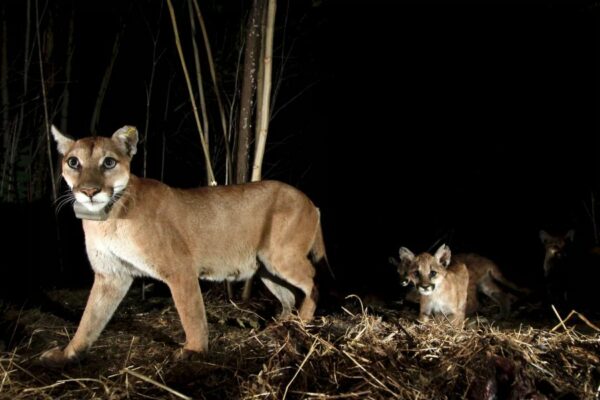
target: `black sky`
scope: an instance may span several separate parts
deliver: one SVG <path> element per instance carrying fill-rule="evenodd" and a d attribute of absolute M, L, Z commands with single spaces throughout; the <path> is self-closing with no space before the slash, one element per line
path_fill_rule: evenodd
<path fill-rule="evenodd" d="M 561 229 L 574 226 L 589 240 L 592 230 L 582 205 L 598 187 L 597 93 L 598 12 L 595 6 L 553 2 L 476 3 L 379 1 L 282 1 L 278 3 L 275 70 L 284 62 L 266 156 L 266 177 L 283 180 L 305 190 L 322 210 L 327 244 L 333 265 L 351 280 L 365 269 L 385 271 L 387 258 L 401 245 L 422 252 L 441 239 L 459 251 L 478 251 L 491 256 L 523 276 L 542 267 L 537 233 L 540 228 Z M 166 105 L 166 90 L 185 93 L 165 5 L 162 14 L 156 2 L 62 2 L 63 11 L 53 23 L 62 24 L 75 6 L 77 45 L 74 94 L 69 133 L 75 136 L 87 136 L 92 109 L 117 31 L 127 25 L 100 122 L 100 132 L 107 136 L 123 124 L 145 125 L 145 86 L 148 81 L 152 49 L 149 33 L 160 31 L 162 57 L 159 65 L 151 123 L 157 133 L 150 138 L 153 148 L 161 148 L 160 129 L 169 129 L 167 170 L 164 180 L 171 185 L 187 187 L 199 184 L 203 176 L 199 144 L 185 95 Z M 232 75 L 245 2 L 206 2 L 205 17 L 224 77 Z M 149 176 L 158 178 L 160 170 L 155 162 L 149 169 Z M 167 122 L 161 119 L 165 106 L 171 110 Z M 135 172 L 140 175 L 140 162 L 136 159 Z M 174 2 L 181 13 L 183 2 Z"/>

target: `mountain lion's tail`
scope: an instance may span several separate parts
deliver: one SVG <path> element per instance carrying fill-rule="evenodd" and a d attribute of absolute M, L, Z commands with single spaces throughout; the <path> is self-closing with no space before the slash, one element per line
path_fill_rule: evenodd
<path fill-rule="evenodd" d="M 328 261 L 325 246 L 320 218 L 320 210 L 317 208 L 319 219 L 318 224 L 310 253 L 311 258 L 316 267 L 321 264 L 326 264 L 328 271 L 335 280 L 335 276 Z"/>

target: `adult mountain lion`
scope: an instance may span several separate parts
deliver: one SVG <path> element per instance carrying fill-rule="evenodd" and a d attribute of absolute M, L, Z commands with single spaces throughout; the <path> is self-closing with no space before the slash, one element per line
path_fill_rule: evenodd
<path fill-rule="evenodd" d="M 241 185 L 197 188 L 185 190 L 172 188 L 156 180 L 139 178 L 130 173 L 130 160 L 136 152 L 138 133 L 135 127 L 125 126 L 115 132 L 111 138 L 91 137 L 75 140 L 66 137 L 53 126 L 52 131 L 62 158 L 62 175 L 71 189 L 78 215 L 83 218 L 87 254 L 96 277 L 78 329 L 70 342 L 64 349 L 56 348 L 43 353 L 40 360 L 49 365 L 61 365 L 77 359 L 94 343 L 128 290 L 135 276 L 147 276 L 164 281 L 169 287 L 187 339 L 180 356 L 206 351 L 208 346 L 207 321 L 198 278 L 218 281 L 247 279 L 256 273 L 282 305 L 282 316 L 290 315 L 296 301 L 296 294 L 300 294 L 301 302 L 298 312 L 302 320 L 311 320 L 316 307 L 317 292 L 314 282 L 315 270 L 308 257 L 314 262 L 326 260 L 319 211 L 307 196 L 293 187 L 272 180 Z"/>

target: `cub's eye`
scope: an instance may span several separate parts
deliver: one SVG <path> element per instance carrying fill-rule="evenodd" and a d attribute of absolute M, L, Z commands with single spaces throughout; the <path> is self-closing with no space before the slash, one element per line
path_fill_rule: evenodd
<path fill-rule="evenodd" d="M 418 278 L 419 276 L 419 272 L 418 271 L 414 271 L 413 274 L 413 276 Z"/>
<path fill-rule="evenodd" d="M 116 166 L 117 162 L 114 158 L 108 157 L 106 157 L 103 162 L 103 167 L 106 169 L 112 169 Z"/>
<path fill-rule="evenodd" d="M 430 274 L 429 274 L 431 278 L 435 277 L 437 274 L 437 272 L 435 271 L 430 271 Z"/>
<path fill-rule="evenodd" d="M 67 160 L 67 164 L 70 168 L 74 169 L 78 169 L 80 167 L 80 163 L 78 159 L 75 157 L 69 157 Z"/>

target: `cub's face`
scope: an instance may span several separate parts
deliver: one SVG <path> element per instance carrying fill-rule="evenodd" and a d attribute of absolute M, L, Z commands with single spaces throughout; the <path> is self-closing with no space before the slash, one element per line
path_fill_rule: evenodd
<path fill-rule="evenodd" d="M 540 240 L 544 246 L 546 257 L 547 259 L 558 258 L 562 258 L 568 245 L 572 242 L 574 234 L 573 230 L 568 231 L 565 235 L 551 235 L 541 229 L 540 234 Z"/>
<path fill-rule="evenodd" d="M 431 295 L 445 278 L 447 270 L 436 258 L 427 253 L 417 255 L 409 270 L 411 279 L 413 280 L 420 294 L 425 295 Z"/>
<path fill-rule="evenodd" d="M 130 177 L 130 163 L 131 157 L 135 151 L 135 145 L 137 141 L 137 131 L 131 127 L 125 127 L 115 132 L 112 138 L 101 137 L 87 138 L 75 141 L 66 137 L 53 127 L 52 131 L 58 144 L 59 153 L 63 154 L 62 165 L 62 175 L 69 186 L 75 199 L 82 205 L 91 212 L 98 212 L 103 209 L 126 188 Z"/>
<path fill-rule="evenodd" d="M 409 270 L 408 272 L 409 263 L 400 261 L 393 257 L 390 257 L 388 261 L 391 264 L 395 266 L 398 274 L 401 286 L 405 287 L 410 285 L 411 281 L 409 278 Z"/>
<path fill-rule="evenodd" d="M 440 284 L 445 279 L 447 272 L 447 267 L 450 261 L 450 250 L 446 245 L 442 245 L 434 255 L 427 253 L 422 253 L 416 256 L 409 250 L 404 247 L 400 249 L 400 263 L 406 264 L 407 274 L 407 279 L 414 283 L 420 294 L 427 296 L 433 294 Z"/>

